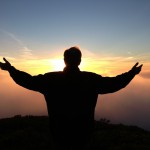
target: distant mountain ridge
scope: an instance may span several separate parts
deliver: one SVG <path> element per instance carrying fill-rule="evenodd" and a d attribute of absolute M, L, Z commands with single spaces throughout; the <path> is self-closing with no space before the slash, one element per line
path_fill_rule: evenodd
<path fill-rule="evenodd" d="M 23 117 L 19 115 L 16 116 L 11 118 L 1 119 L 0 120 L 0 149 L 5 150 L 35 150 L 33 149 L 40 150 L 51 150 L 50 147 L 51 143 L 50 138 L 49 125 L 49 121 L 47 116 L 25 116 Z M 112 124 L 106 119 L 101 119 L 100 121 L 96 121 L 96 127 L 94 136 L 92 144 L 92 150 L 150 150 L 150 132 L 135 126 L 128 126 L 120 124 Z"/>

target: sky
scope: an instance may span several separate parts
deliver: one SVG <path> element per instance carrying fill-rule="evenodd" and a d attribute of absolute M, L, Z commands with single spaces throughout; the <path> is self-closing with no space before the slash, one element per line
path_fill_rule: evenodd
<path fill-rule="evenodd" d="M 73 46 L 78 46 L 82 50 L 83 59 L 79 69 L 94 72 L 103 76 L 114 76 L 126 72 L 131 69 L 133 65 L 137 62 L 144 65 L 141 73 L 135 77 L 127 87 L 115 93 L 103 95 L 99 95 L 95 113 L 95 119 L 105 118 L 109 120 L 113 123 L 121 123 L 129 125 L 135 125 L 150 130 L 150 45 L 150 0 L 12 0 L 0 0 L 0 61 L 3 62 L 2 58 L 5 57 L 14 66 L 18 69 L 29 73 L 32 75 L 43 74 L 47 72 L 63 70 L 64 65 L 63 60 L 63 54 L 64 50 Z M 25 89 L 14 83 L 8 72 L 0 70 L 0 118 L 11 117 L 18 114 L 25 115 L 47 115 L 47 110 L 45 101 L 43 95 L 36 92 Z"/>

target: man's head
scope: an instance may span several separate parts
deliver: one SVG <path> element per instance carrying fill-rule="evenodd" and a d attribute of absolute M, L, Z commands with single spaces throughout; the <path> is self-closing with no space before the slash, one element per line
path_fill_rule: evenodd
<path fill-rule="evenodd" d="M 66 65 L 67 66 L 76 67 L 80 65 L 81 59 L 82 54 L 79 48 L 77 47 L 72 47 L 70 48 L 66 50 L 65 49 L 64 56 L 64 61 Z"/>

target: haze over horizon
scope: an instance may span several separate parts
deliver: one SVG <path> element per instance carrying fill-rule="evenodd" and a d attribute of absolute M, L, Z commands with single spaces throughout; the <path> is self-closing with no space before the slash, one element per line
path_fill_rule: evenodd
<path fill-rule="evenodd" d="M 104 76 L 114 76 L 126 72 L 131 69 L 133 65 L 137 62 L 144 65 L 141 74 L 135 77 L 131 83 L 124 89 L 112 94 L 100 95 L 97 104 L 95 116 L 96 119 L 102 118 L 106 118 L 115 123 L 122 123 L 130 125 L 136 125 L 150 130 L 150 73 L 150 0 L 76 0 L 77 1 L 69 0 L 54 1 L 44 0 L 25 0 L 27 1 L 15 0 L 11 1 L 7 0 L 1 0 L 0 3 L 0 62 L 4 57 L 10 61 L 17 69 L 25 71 L 33 75 L 42 74 L 47 72 L 63 70 L 64 65 L 63 60 L 63 53 L 65 49 L 74 46 L 79 46 L 83 54 L 82 62 L 80 66 L 80 70 L 95 72 Z M 15 84 L 13 80 L 9 76 L 8 72 L 0 70 L 0 118 L 5 118 L 19 114 L 24 115 L 47 115 L 47 110 L 45 101 L 43 95 L 33 91 L 27 90 Z"/>

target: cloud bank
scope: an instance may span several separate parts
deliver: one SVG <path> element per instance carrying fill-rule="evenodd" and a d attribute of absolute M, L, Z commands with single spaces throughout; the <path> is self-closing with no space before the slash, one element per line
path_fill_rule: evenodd
<path fill-rule="evenodd" d="M 102 118 L 106 118 L 111 120 L 111 122 L 116 123 L 123 123 L 129 125 L 136 125 L 145 129 L 146 129 L 150 130 L 150 118 L 149 120 L 150 112 L 150 91 L 149 93 L 150 85 L 150 80 L 146 78 L 143 78 L 139 76 L 136 76 L 127 87 L 115 93 L 99 96 L 99 98 L 96 109 L 96 119 Z"/>

